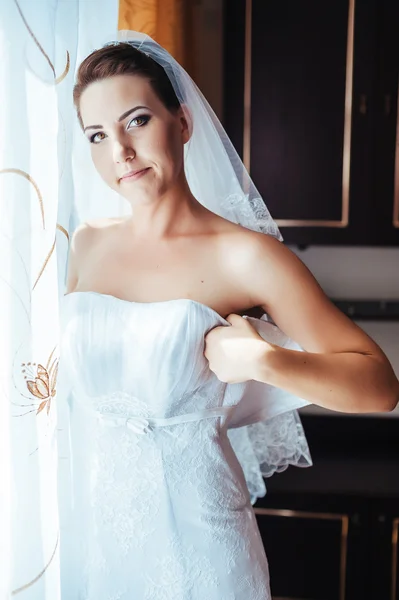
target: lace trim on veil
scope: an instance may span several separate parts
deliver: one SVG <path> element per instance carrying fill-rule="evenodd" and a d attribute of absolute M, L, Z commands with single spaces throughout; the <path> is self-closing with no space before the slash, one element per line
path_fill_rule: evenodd
<path fill-rule="evenodd" d="M 254 504 L 258 498 L 266 496 L 266 489 L 264 478 L 271 477 L 274 473 L 286 470 L 289 466 L 306 467 L 313 466 L 310 452 L 303 427 L 297 409 L 274 417 L 270 419 L 242 427 L 228 430 L 228 436 L 243 470 L 251 497 L 251 503 Z"/>

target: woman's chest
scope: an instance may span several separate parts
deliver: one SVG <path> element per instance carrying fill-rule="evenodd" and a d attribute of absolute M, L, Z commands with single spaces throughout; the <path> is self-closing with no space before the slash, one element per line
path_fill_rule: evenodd
<path fill-rule="evenodd" d="M 225 251 L 209 239 L 197 243 L 193 242 L 177 244 L 129 244 L 125 241 L 111 243 L 104 240 L 90 250 L 79 265 L 78 281 L 75 289 L 82 291 L 91 290 L 136 302 L 150 303 L 182 298 L 191 299 L 210 307 L 218 313 L 226 317 L 229 313 L 246 314 L 251 307 L 251 302 L 238 274 L 232 266 L 231 256 L 225 256 Z"/>

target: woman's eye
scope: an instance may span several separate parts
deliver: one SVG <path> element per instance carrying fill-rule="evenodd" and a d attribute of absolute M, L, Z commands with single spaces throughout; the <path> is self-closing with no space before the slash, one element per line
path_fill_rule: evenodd
<path fill-rule="evenodd" d="M 148 123 L 151 117 L 147 115 L 143 115 L 133 118 L 129 123 L 129 127 L 132 123 L 136 123 L 134 127 L 141 127 Z M 93 134 L 90 138 L 90 142 L 94 144 L 98 144 L 101 140 L 102 139 L 96 141 L 97 136 L 100 135 L 106 135 L 102 132 L 97 132 L 99 133 Z"/>
<path fill-rule="evenodd" d="M 146 124 L 149 121 L 150 117 L 146 115 L 142 115 L 134 118 L 129 122 L 129 125 L 134 122 L 136 122 L 136 126 L 142 126 Z"/>
<path fill-rule="evenodd" d="M 94 144 L 98 143 L 98 140 L 96 143 L 95 139 L 98 135 L 103 134 L 104 136 L 103 132 L 99 132 L 95 134 L 93 134 L 90 138 L 90 142 Z"/>

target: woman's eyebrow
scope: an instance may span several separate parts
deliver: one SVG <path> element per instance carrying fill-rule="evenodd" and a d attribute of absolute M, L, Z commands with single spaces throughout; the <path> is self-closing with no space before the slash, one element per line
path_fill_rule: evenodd
<path fill-rule="evenodd" d="M 137 110 L 141 109 L 145 109 L 149 110 L 147 106 L 140 105 L 130 109 L 121 115 L 117 120 L 117 122 L 121 122 L 123 120 L 132 113 Z M 96 129 L 104 127 L 101 125 L 92 125 L 84 128 L 84 132 L 85 131 L 89 129 Z"/>

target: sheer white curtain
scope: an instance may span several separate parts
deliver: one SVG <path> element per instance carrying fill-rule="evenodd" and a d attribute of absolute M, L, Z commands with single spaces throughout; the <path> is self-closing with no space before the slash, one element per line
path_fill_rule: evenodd
<path fill-rule="evenodd" d="M 59 503 L 69 460 L 62 446 L 62 384 L 57 381 L 59 338 L 59 301 L 63 294 L 69 240 L 76 225 L 88 215 L 123 214 L 127 209 L 120 198 L 107 190 L 94 171 L 87 143 L 79 128 L 72 102 L 72 91 L 77 65 L 89 53 L 117 30 L 119 0 L 1 0 L 0 7 L 0 599 L 43 600 L 60 600 L 60 531 L 62 516 Z M 57 479 L 61 492 L 57 494 Z"/>

